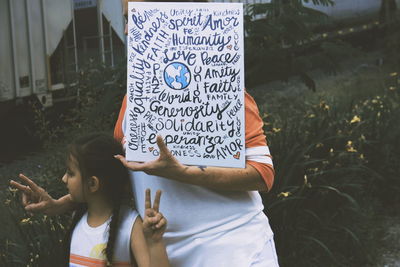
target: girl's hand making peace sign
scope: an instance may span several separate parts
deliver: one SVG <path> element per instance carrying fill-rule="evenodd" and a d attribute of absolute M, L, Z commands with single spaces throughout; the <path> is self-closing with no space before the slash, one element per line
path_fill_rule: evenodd
<path fill-rule="evenodd" d="M 21 191 L 22 194 L 21 199 L 22 204 L 27 212 L 38 213 L 42 212 L 48 215 L 53 215 L 58 214 L 57 209 L 57 205 L 56 200 L 51 197 L 43 188 L 39 186 L 35 183 L 29 178 L 22 174 L 19 174 L 19 178 L 27 185 L 11 180 L 10 183 L 11 186 Z"/>
<path fill-rule="evenodd" d="M 150 189 L 146 189 L 145 196 L 145 209 L 143 223 L 143 232 L 145 237 L 148 242 L 153 242 L 155 243 L 161 241 L 167 225 L 167 221 L 159 211 L 160 202 L 161 194 L 161 190 L 157 190 L 153 205 L 151 203 L 151 194 Z"/>

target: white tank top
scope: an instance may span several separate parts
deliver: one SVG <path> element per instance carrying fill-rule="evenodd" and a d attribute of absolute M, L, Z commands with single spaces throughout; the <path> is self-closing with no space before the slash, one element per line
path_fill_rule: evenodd
<path fill-rule="evenodd" d="M 70 267 L 78 267 L 85 266 L 102 267 L 106 266 L 106 256 L 104 252 L 108 240 L 109 226 L 111 220 L 111 216 L 105 223 L 97 227 L 92 227 L 87 224 L 87 213 L 85 213 L 80 220 L 74 229 L 71 240 L 70 253 Z M 113 266 L 132 266 L 131 264 L 130 241 L 132 229 L 138 215 L 138 213 L 130 208 L 126 207 L 121 207 L 120 216 L 120 225 L 115 243 L 114 252 L 114 259 Z"/>

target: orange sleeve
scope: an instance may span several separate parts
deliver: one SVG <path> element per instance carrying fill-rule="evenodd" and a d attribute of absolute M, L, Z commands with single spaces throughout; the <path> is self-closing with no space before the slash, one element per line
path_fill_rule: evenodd
<path fill-rule="evenodd" d="M 252 97 L 245 91 L 245 138 L 246 148 L 250 148 L 260 146 L 267 146 L 266 137 L 263 130 L 263 122 L 259 114 L 259 111 L 256 103 Z M 256 162 L 256 161 L 247 160 L 246 163 L 250 165 L 256 169 L 260 174 L 267 186 L 268 190 L 271 190 L 274 180 L 274 171 L 273 166 L 265 163 Z"/>
<path fill-rule="evenodd" d="M 122 103 L 121 106 L 118 118 L 114 128 L 114 138 L 121 143 L 124 137 L 124 134 L 122 129 L 122 125 L 124 118 L 127 105 L 127 96 L 125 95 Z"/>

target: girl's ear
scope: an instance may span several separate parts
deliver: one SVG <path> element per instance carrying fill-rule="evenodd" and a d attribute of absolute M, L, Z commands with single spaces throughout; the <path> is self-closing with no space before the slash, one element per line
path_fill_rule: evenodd
<path fill-rule="evenodd" d="M 88 183 L 89 191 L 90 193 L 94 193 L 98 191 L 100 187 L 100 183 L 99 178 L 95 176 L 91 176 L 89 179 Z"/>

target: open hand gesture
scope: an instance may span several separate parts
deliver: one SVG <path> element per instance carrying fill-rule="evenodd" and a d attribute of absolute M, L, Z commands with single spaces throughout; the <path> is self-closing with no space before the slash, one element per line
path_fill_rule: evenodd
<path fill-rule="evenodd" d="M 159 211 L 160 202 L 161 194 L 161 190 L 157 190 L 153 206 L 151 203 L 151 194 L 150 189 L 146 189 L 145 196 L 145 209 L 143 223 L 143 229 L 144 235 L 147 240 L 151 242 L 156 242 L 161 241 L 163 235 L 166 229 L 167 221 Z"/>
<path fill-rule="evenodd" d="M 55 201 L 43 188 L 39 186 L 30 179 L 24 175 L 20 173 L 19 177 L 25 185 L 21 183 L 11 180 L 10 183 L 11 186 L 16 188 L 22 192 L 21 202 L 24 207 L 26 211 L 34 213 L 44 213 L 50 215 L 57 214 Z"/>
<path fill-rule="evenodd" d="M 172 154 L 167 147 L 160 135 L 158 135 L 156 140 L 160 153 L 159 157 L 155 160 L 147 162 L 142 163 L 138 162 L 127 161 L 122 155 L 116 155 L 115 157 L 121 161 L 125 167 L 133 171 L 143 171 L 148 174 L 153 175 L 164 177 L 174 177 L 178 176 L 180 172 L 184 169 L 184 165 L 181 164 Z"/>

